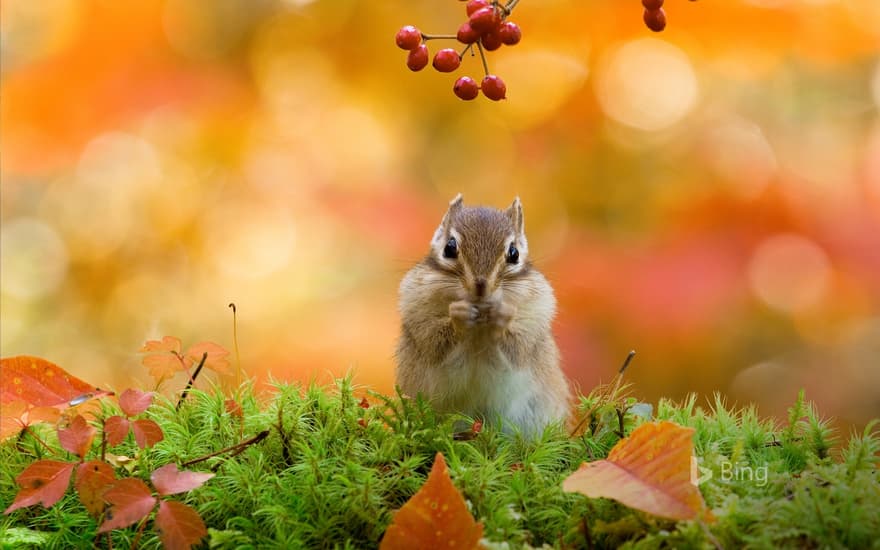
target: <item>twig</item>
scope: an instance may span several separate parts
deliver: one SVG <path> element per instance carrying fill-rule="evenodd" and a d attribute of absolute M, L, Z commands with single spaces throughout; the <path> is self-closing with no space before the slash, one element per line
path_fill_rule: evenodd
<path fill-rule="evenodd" d="M 187 396 L 195 381 L 206 361 L 208 354 L 207 352 L 204 352 L 202 357 L 197 367 L 191 376 L 186 386 L 182 392 L 176 407 L 177 410 L 179 410 L 183 402 Z"/>
<path fill-rule="evenodd" d="M 237 309 L 235 303 L 230 303 L 228 307 L 232 308 L 233 314 L 233 342 L 236 359 L 236 388 L 240 387 L 241 383 L 241 365 L 237 335 Z"/>
<path fill-rule="evenodd" d="M 186 467 L 209 459 L 227 452 L 234 451 L 233 456 L 243 451 L 248 446 L 259 442 L 267 437 L 270 431 L 268 429 L 260 432 L 256 435 L 246 440 L 234 445 L 200 457 L 184 462 L 181 466 Z"/>

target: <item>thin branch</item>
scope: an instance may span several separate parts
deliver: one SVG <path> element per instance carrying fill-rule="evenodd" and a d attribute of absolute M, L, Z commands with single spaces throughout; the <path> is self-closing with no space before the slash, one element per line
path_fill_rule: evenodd
<path fill-rule="evenodd" d="M 186 398 L 196 379 L 203 367 L 206 361 L 208 354 L 207 352 L 204 352 L 202 357 L 197 367 L 191 376 L 186 386 L 182 392 L 179 400 L 175 409 L 179 410 L 183 402 Z"/>
<path fill-rule="evenodd" d="M 251 438 L 234 445 L 183 463 L 181 466 L 186 467 L 209 459 L 216 456 L 229 452 L 234 452 L 233 456 L 243 451 L 247 446 L 258 443 L 269 435 L 270 430 L 267 429 L 260 432 Z"/>

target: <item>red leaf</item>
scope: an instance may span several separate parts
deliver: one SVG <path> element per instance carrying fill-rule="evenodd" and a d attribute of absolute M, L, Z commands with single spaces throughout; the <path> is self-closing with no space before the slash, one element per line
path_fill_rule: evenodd
<path fill-rule="evenodd" d="M 159 510 L 154 521 L 161 540 L 165 548 L 171 550 L 183 549 L 187 550 L 207 534 L 206 526 L 197 511 L 191 507 L 181 502 L 162 500 L 159 505 Z"/>
<path fill-rule="evenodd" d="M 226 412 L 235 417 L 239 418 L 239 419 L 243 418 L 243 411 L 241 405 L 234 399 L 226 399 L 224 403 Z"/>
<path fill-rule="evenodd" d="M 33 505 L 39 502 L 45 507 L 49 508 L 62 498 L 67 489 L 73 469 L 76 464 L 72 463 L 53 460 L 40 460 L 27 467 L 16 479 L 17 484 L 22 487 L 12 504 L 3 513 L 8 514 L 17 509 Z"/>
<path fill-rule="evenodd" d="M 358 405 L 361 408 L 365 409 L 369 409 L 370 408 L 370 404 L 366 397 L 364 396 Z"/>
<path fill-rule="evenodd" d="M 139 419 L 131 422 L 131 428 L 134 434 L 135 440 L 138 446 L 143 449 L 153 445 L 164 439 L 164 435 L 160 426 L 152 420 L 148 419 Z"/>
<path fill-rule="evenodd" d="M 135 416 L 144 412 L 149 407 L 152 402 L 153 396 L 153 392 L 145 392 L 135 389 L 127 389 L 119 396 L 119 403 L 120 407 L 125 414 L 130 417 Z"/>
<path fill-rule="evenodd" d="M 229 351 L 218 344 L 211 342 L 201 342 L 195 344 L 188 349 L 185 355 L 191 361 L 196 364 L 201 361 L 203 354 L 207 352 L 208 355 L 205 362 L 204 367 L 214 371 L 218 373 L 228 375 L 232 374 L 228 361 L 224 358 L 229 355 Z"/>
<path fill-rule="evenodd" d="M 40 358 L 29 356 L 17 356 L 0 359 L 0 405 L 4 406 L 15 401 L 23 401 L 35 407 L 51 407 L 66 408 L 71 405 L 71 401 L 81 401 L 112 394 L 110 392 L 101 390 L 71 375 L 53 363 Z"/>
<path fill-rule="evenodd" d="M 139 351 L 142 352 L 170 352 L 179 353 L 181 349 L 181 342 L 178 338 L 171 336 L 164 336 L 161 341 L 155 340 L 148 340 Z"/>
<path fill-rule="evenodd" d="M 140 521 L 149 515 L 155 506 L 157 500 L 144 482 L 135 478 L 124 478 L 119 480 L 108 490 L 104 494 L 104 500 L 112 505 L 105 515 L 106 519 L 99 528 L 98 533 L 102 533 L 114 529 L 123 528 Z"/>
<path fill-rule="evenodd" d="M 124 417 L 115 415 L 106 419 L 104 426 L 104 432 L 108 445 L 113 446 L 117 445 L 125 440 L 130 428 L 130 421 Z"/>
<path fill-rule="evenodd" d="M 84 459 L 85 455 L 89 450 L 96 433 L 96 429 L 87 423 L 85 419 L 82 415 L 76 415 L 73 419 L 68 427 L 64 429 L 58 429 L 58 436 L 61 446 L 66 450 Z"/>
<path fill-rule="evenodd" d="M 160 381 L 173 376 L 186 367 L 177 356 L 171 354 L 161 353 L 145 356 L 142 361 L 142 364 L 149 369 L 150 375 L 158 381 Z"/>
<path fill-rule="evenodd" d="M 2 404 L 2 415 L 0 415 L 0 442 L 12 436 L 19 434 L 24 428 L 40 422 L 46 422 L 53 423 L 57 422 L 61 415 L 61 411 L 53 407 L 34 407 L 23 401 L 15 401 L 8 404 Z"/>
<path fill-rule="evenodd" d="M 169 495 L 188 491 L 201 486 L 215 474 L 207 473 L 188 471 L 179 471 L 175 464 L 171 463 L 154 471 L 151 475 L 151 480 L 160 495 Z"/>
<path fill-rule="evenodd" d="M 395 515 L 393 521 L 384 534 L 380 544 L 380 550 L 388 550 L 420 548 L 453 548 L 476 549 L 482 536 L 483 524 L 475 522 L 468 509 L 461 494 L 454 486 L 449 476 L 443 454 L 437 453 L 433 467 L 424 485 Z"/>
<path fill-rule="evenodd" d="M 103 511 L 106 505 L 102 494 L 115 482 L 115 475 L 113 469 L 107 462 L 92 460 L 79 465 L 76 476 L 75 487 L 81 502 L 93 517 L 98 517 Z"/>

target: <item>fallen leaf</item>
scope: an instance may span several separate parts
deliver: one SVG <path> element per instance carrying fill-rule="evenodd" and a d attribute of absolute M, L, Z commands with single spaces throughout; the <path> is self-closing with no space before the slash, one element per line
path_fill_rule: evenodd
<path fill-rule="evenodd" d="M 116 415 L 106 418 L 104 425 L 104 432 L 107 444 L 111 446 L 115 446 L 124 441 L 130 430 L 130 421 L 124 417 Z"/>
<path fill-rule="evenodd" d="M 112 394 L 112 392 L 101 390 L 69 374 L 57 365 L 40 358 L 29 356 L 17 356 L 0 359 L 0 405 L 5 406 L 15 401 L 23 401 L 34 407 L 47 407 L 66 408 L 86 400 Z"/>
<path fill-rule="evenodd" d="M 370 404 L 366 397 L 364 396 L 361 401 L 360 401 L 358 406 L 361 408 L 365 409 L 369 409 L 371 405 Z"/>
<path fill-rule="evenodd" d="M 135 389 L 126 389 L 119 397 L 119 405 L 122 410 L 128 417 L 132 417 L 142 413 L 149 407 L 152 402 L 153 396 L 153 392 L 145 392 Z"/>
<path fill-rule="evenodd" d="M 96 429 L 87 423 L 85 419 L 82 415 L 76 415 L 67 428 L 58 429 L 58 436 L 61 447 L 83 459 L 90 448 L 93 440 L 96 434 Z"/>
<path fill-rule="evenodd" d="M 208 480 L 212 478 L 216 474 L 188 471 L 179 471 L 176 464 L 170 463 L 152 472 L 151 476 L 151 480 L 160 495 L 170 495 L 188 491 L 201 486 Z"/>
<path fill-rule="evenodd" d="M 142 352 L 167 352 L 180 353 L 181 349 L 181 340 L 172 336 L 164 336 L 161 341 L 159 340 L 148 340 L 139 351 Z"/>
<path fill-rule="evenodd" d="M 159 505 L 159 509 L 155 519 L 155 524 L 164 547 L 169 550 L 188 549 L 207 534 L 207 529 L 202 519 L 196 510 L 182 502 L 162 500 Z"/>
<path fill-rule="evenodd" d="M 461 494 L 452 483 L 443 455 L 437 452 L 433 466 L 425 483 L 419 490 L 395 515 L 393 521 L 384 534 L 379 549 L 386 550 L 424 548 L 444 548 L 477 549 L 484 529 L 482 523 L 475 522 Z"/>
<path fill-rule="evenodd" d="M 147 485 L 138 478 L 124 478 L 119 480 L 109 489 L 104 494 L 104 500 L 112 506 L 105 514 L 105 520 L 99 528 L 98 533 L 102 533 L 114 529 L 123 528 L 140 521 L 147 517 L 156 505 L 156 499 Z"/>
<path fill-rule="evenodd" d="M 630 507 L 661 517 L 677 520 L 703 518 L 708 520 L 712 518 L 698 489 L 691 481 L 691 458 L 693 454 L 692 438 L 695 429 L 682 427 L 672 422 L 665 421 L 643 424 L 634 430 L 628 438 L 620 440 L 610 452 L 607 459 L 584 464 L 563 482 L 563 490 L 567 492 L 579 492 L 591 498 L 605 497 L 616 500 Z"/>
<path fill-rule="evenodd" d="M 138 446 L 143 449 L 150 447 L 155 444 L 164 439 L 164 434 L 160 426 L 152 420 L 148 419 L 139 419 L 131 422 L 131 428 Z"/>
<path fill-rule="evenodd" d="M 203 366 L 220 374 L 228 375 L 232 375 L 228 360 L 224 359 L 230 354 L 228 350 L 218 344 L 211 342 L 200 342 L 191 346 L 184 355 L 188 359 L 193 363 L 197 364 L 201 361 L 203 354 L 208 353 L 207 357 Z"/>
<path fill-rule="evenodd" d="M 35 462 L 26 468 L 16 479 L 17 484 L 22 487 L 12 504 L 3 513 L 8 514 L 17 509 L 30 506 L 39 502 L 45 507 L 49 508 L 62 498 L 68 487 L 75 463 L 57 461 L 45 459 Z"/>
<path fill-rule="evenodd" d="M 104 492 L 115 482 L 115 475 L 113 469 L 107 462 L 92 460 L 79 465 L 76 471 L 76 479 L 74 485 L 81 502 L 90 514 L 94 517 L 100 516 L 106 506 L 103 497 Z"/>

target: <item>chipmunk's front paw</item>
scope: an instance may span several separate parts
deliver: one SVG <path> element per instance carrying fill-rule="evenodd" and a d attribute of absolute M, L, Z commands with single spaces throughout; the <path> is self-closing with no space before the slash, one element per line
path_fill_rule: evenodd
<path fill-rule="evenodd" d="M 490 301 L 484 313 L 486 322 L 489 326 L 494 337 L 500 337 L 509 327 L 516 313 L 516 307 L 509 303 L 499 300 Z"/>
<path fill-rule="evenodd" d="M 472 327 L 475 323 L 479 315 L 479 311 L 477 307 L 468 301 L 461 300 L 450 303 L 449 308 L 449 314 L 453 327 L 456 331 L 460 331 L 466 328 Z"/>

